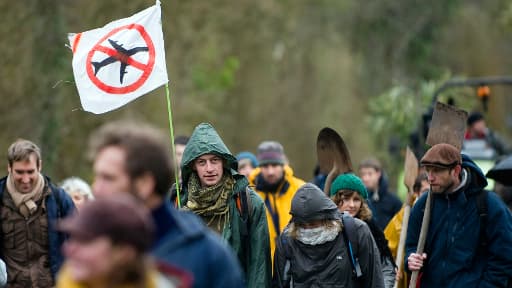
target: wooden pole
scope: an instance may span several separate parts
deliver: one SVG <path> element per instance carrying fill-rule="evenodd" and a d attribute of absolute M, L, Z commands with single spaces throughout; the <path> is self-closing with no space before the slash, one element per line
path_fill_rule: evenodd
<path fill-rule="evenodd" d="M 423 219 L 420 234 L 416 253 L 421 255 L 423 252 L 430 221 L 432 195 L 431 188 L 428 192 Z M 416 284 L 418 276 L 419 271 L 413 271 L 410 282 L 409 288 L 416 288 Z"/>

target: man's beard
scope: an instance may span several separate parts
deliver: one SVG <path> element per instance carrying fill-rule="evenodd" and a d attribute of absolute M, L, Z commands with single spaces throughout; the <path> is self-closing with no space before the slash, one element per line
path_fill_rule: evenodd
<path fill-rule="evenodd" d="M 433 193 L 440 194 L 447 194 L 451 192 L 452 192 L 454 186 L 454 182 L 452 180 L 449 184 L 442 186 L 438 186 L 435 188 L 439 188 L 438 191 L 435 191 L 431 189 Z"/>

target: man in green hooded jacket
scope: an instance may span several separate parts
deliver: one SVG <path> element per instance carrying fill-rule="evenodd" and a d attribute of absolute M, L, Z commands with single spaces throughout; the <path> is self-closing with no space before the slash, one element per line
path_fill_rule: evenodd
<path fill-rule="evenodd" d="M 247 287 L 270 287 L 271 277 L 271 266 L 269 236 L 264 203 L 261 199 L 253 190 L 248 188 L 248 182 L 245 176 L 238 174 L 237 169 L 237 160 L 228 149 L 216 131 L 210 124 L 202 123 L 197 126 L 192 134 L 183 154 L 181 165 L 183 182 L 180 201 L 185 210 L 189 210 L 200 216 L 211 229 L 217 232 L 229 243 L 236 253 L 245 272 Z"/>

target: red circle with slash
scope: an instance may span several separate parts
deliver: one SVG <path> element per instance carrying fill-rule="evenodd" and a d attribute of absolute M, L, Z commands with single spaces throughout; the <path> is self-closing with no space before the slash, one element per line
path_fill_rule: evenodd
<path fill-rule="evenodd" d="M 86 71 L 88 76 L 95 85 L 101 90 L 110 94 L 124 94 L 132 92 L 141 87 L 149 77 L 153 69 L 155 62 L 155 50 L 153 42 L 143 26 L 138 24 L 128 24 L 130 25 L 121 26 L 114 29 L 98 41 L 96 45 L 89 51 L 86 62 Z M 122 58 L 118 61 L 125 61 L 129 65 L 143 71 L 142 75 L 133 83 L 127 86 L 121 87 L 117 87 L 109 85 L 100 80 L 95 74 L 93 70 L 92 59 L 93 55 L 97 52 L 105 53 L 111 57 Z M 101 44 L 110 37 L 123 30 L 131 30 L 133 29 L 137 31 L 147 45 L 149 57 L 146 64 L 140 62 L 126 55 L 119 55 L 119 52 L 109 47 L 103 46 Z"/>

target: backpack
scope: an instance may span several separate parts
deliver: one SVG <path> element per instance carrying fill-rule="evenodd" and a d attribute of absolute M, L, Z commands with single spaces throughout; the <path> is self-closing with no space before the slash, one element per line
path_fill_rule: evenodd
<path fill-rule="evenodd" d="M 479 243 L 480 241 L 479 247 L 482 251 L 486 248 L 487 244 L 486 229 L 488 221 L 487 222 L 488 212 L 488 205 L 487 198 L 488 190 L 482 189 L 476 197 L 476 204 L 478 213 L 480 220 Z M 512 288 L 512 278 L 509 278 L 507 287 Z"/>
<path fill-rule="evenodd" d="M 357 239 L 357 233 L 355 227 L 355 220 L 350 214 L 346 213 L 342 213 L 342 221 L 343 227 L 342 231 L 345 244 L 349 255 L 353 273 L 353 275 L 357 281 L 363 276 L 358 257 L 359 247 Z M 283 279 L 286 284 L 290 279 L 291 281 L 290 272 L 291 265 L 290 258 L 291 260 L 289 249 L 283 248 L 286 259 L 285 265 L 283 273 L 284 277 Z M 280 237 L 284 248 L 286 246 L 287 237 Z"/>

